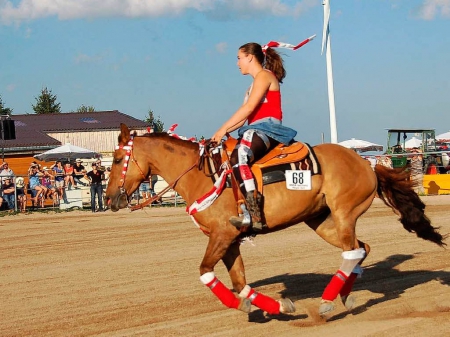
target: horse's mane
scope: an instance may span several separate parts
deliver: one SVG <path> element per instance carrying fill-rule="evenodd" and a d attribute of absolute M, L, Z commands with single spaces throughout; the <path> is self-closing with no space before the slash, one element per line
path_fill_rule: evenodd
<path fill-rule="evenodd" d="M 142 135 L 138 136 L 139 137 L 152 138 L 157 139 L 171 143 L 177 146 L 181 146 L 191 148 L 197 148 L 198 150 L 198 142 L 194 142 L 190 140 L 187 140 L 175 137 L 170 134 L 166 132 L 153 132 L 149 133 L 146 133 Z"/>

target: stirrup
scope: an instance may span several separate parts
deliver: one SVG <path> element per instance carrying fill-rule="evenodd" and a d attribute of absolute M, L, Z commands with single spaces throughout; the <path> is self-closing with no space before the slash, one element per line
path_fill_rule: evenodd
<path fill-rule="evenodd" d="M 238 216 L 231 216 L 229 220 L 231 224 L 235 226 L 237 229 L 241 229 L 242 227 L 246 228 L 250 226 L 251 224 L 251 217 L 244 203 L 240 204 L 240 206 L 242 211 L 242 215 Z"/>

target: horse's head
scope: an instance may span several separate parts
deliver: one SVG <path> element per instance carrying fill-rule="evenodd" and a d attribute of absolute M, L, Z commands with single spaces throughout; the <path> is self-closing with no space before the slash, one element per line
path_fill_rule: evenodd
<path fill-rule="evenodd" d="M 146 179 L 150 173 L 150 169 L 148 164 L 144 157 L 144 152 L 135 148 L 136 132 L 130 135 L 130 131 L 125 124 L 121 124 L 121 131 L 118 140 L 118 145 L 114 153 L 110 176 L 106 193 L 106 200 L 112 211 L 117 211 L 128 206 L 130 198 L 135 190 L 139 187 L 140 183 Z"/>

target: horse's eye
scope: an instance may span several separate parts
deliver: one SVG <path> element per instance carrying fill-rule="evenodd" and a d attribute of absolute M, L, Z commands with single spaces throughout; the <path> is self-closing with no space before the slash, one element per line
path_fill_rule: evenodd
<path fill-rule="evenodd" d="M 117 164 L 119 164 L 122 160 L 122 158 L 116 158 L 115 160 L 114 158 L 114 163 Z"/>

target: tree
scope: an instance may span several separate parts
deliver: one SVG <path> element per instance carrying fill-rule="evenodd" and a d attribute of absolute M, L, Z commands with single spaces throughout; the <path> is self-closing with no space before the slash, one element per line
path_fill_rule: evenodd
<path fill-rule="evenodd" d="M 3 102 L 2 99 L 1 94 L 0 96 L 0 115 L 11 115 L 13 110 L 14 109 L 12 109 L 5 107 Z"/>
<path fill-rule="evenodd" d="M 47 87 L 46 87 L 41 90 L 41 93 L 39 97 L 35 97 L 36 101 L 37 101 L 35 105 L 32 104 L 32 107 L 36 114 L 48 114 L 61 113 L 61 110 L 60 103 L 56 103 L 57 97 L 57 96 L 52 94 L 52 91 L 47 89 Z"/>
<path fill-rule="evenodd" d="M 86 106 L 83 104 L 79 107 L 78 108 L 76 112 L 81 113 L 87 113 L 94 112 L 96 111 L 95 107 L 91 106 Z"/>
<path fill-rule="evenodd" d="M 145 122 L 152 126 L 154 132 L 162 132 L 164 129 L 164 124 L 161 120 L 161 118 L 159 115 L 156 119 L 154 116 L 154 112 L 150 109 L 148 112 L 148 115 L 146 119 L 144 119 Z"/>

